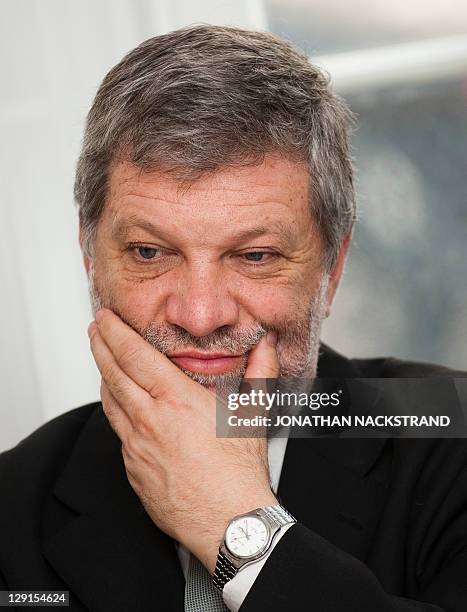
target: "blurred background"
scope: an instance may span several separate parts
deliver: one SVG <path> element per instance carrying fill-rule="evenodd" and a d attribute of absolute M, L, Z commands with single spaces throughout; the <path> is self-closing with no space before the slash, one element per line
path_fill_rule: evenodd
<path fill-rule="evenodd" d="M 432 361 L 467 370 L 467 3 L 463 0 L 392 0 L 391 4 L 378 0 L 204 0 L 79 0 L 1 0 L 0 50 L 1 89 L 0 108 L 1 139 L 0 150 L 1 207 L 0 274 L 1 291 L 0 312 L 0 451 L 11 446 L 48 419 L 99 397 L 99 378 L 89 351 L 86 330 L 91 316 L 78 245 L 78 225 L 72 197 L 73 180 L 85 116 L 102 77 L 130 49 L 147 38 L 197 21 L 269 30 L 292 41 L 332 75 L 333 84 L 358 115 L 359 128 L 354 137 L 360 217 L 347 269 L 330 319 L 326 323 L 323 340 L 349 356 L 393 355 L 406 359 Z"/>

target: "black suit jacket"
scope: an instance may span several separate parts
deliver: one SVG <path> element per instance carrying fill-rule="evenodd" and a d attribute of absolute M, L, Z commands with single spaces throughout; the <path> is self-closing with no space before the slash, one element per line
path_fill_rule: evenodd
<path fill-rule="evenodd" d="M 289 439 L 279 489 L 280 500 L 300 521 L 289 530 L 277 545 L 241 607 L 242 612 L 301 610 L 312 612 L 465 612 L 467 608 L 467 439 L 341 439 Z M 173 541 L 152 523 L 127 481 L 118 439 L 109 426 L 98 403 L 76 409 L 49 422 L 0 458 L 0 590 L 70 590 L 72 611 L 183 611 L 184 579 Z M 388 359 L 349 360 L 324 347 L 319 362 L 319 376 L 330 377 L 466 376 L 443 368 Z"/>

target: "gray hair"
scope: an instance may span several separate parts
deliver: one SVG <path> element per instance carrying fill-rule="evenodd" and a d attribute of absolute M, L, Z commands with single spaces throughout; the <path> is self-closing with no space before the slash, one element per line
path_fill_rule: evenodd
<path fill-rule="evenodd" d="M 287 42 L 271 34 L 205 24 L 188 27 L 148 39 L 126 55 L 104 78 L 88 114 L 81 155 L 78 160 L 74 192 L 79 214 L 85 252 L 91 253 L 97 225 L 104 205 L 111 164 L 117 159 L 126 159 L 142 170 L 158 169 L 173 174 L 181 184 L 193 181 L 220 168 L 261 163 L 266 153 L 277 153 L 306 164 L 310 174 L 310 204 L 324 243 L 324 264 L 328 270 L 334 264 L 342 241 L 351 231 L 356 216 L 352 166 L 348 135 L 353 123 L 353 115 L 343 100 L 331 91 L 328 77 Z"/>

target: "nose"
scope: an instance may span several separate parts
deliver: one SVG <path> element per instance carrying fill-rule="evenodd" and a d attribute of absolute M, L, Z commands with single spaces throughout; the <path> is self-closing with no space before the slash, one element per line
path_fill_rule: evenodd
<path fill-rule="evenodd" d="M 167 322 L 181 327 L 191 334 L 200 337 L 208 335 L 223 326 L 233 326 L 237 323 L 239 314 L 238 305 L 230 293 L 227 280 L 221 276 L 215 266 L 207 264 L 186 271 L 180 278 L 173 291 L 167 299 L 165 317 Z"/>

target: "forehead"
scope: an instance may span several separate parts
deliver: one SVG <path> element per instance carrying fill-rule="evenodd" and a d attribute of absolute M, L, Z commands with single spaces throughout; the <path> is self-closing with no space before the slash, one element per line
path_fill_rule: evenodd
<path fill-rule="evenodd" d="M 253 226 L 274 223 L 279 227 L 309 225 L 311 218 L 309 200 L 309 174 L 306 165 L 275 156 L 268 155 L 261 164 L 241 167 L 225 168 L 203 176 L 190 184 L 181 184 L 175 177 L 158 170 L 142 171 L 127 161 L 118 161 L 111 166 L 105 210 L 113 225 L 131 224 L 136 218 L 157 218 L 158 223 L 170 223 L 175 231 L 185 230 L 206 232 L 219 230 L 219 223 L 227 228 Z"/>

